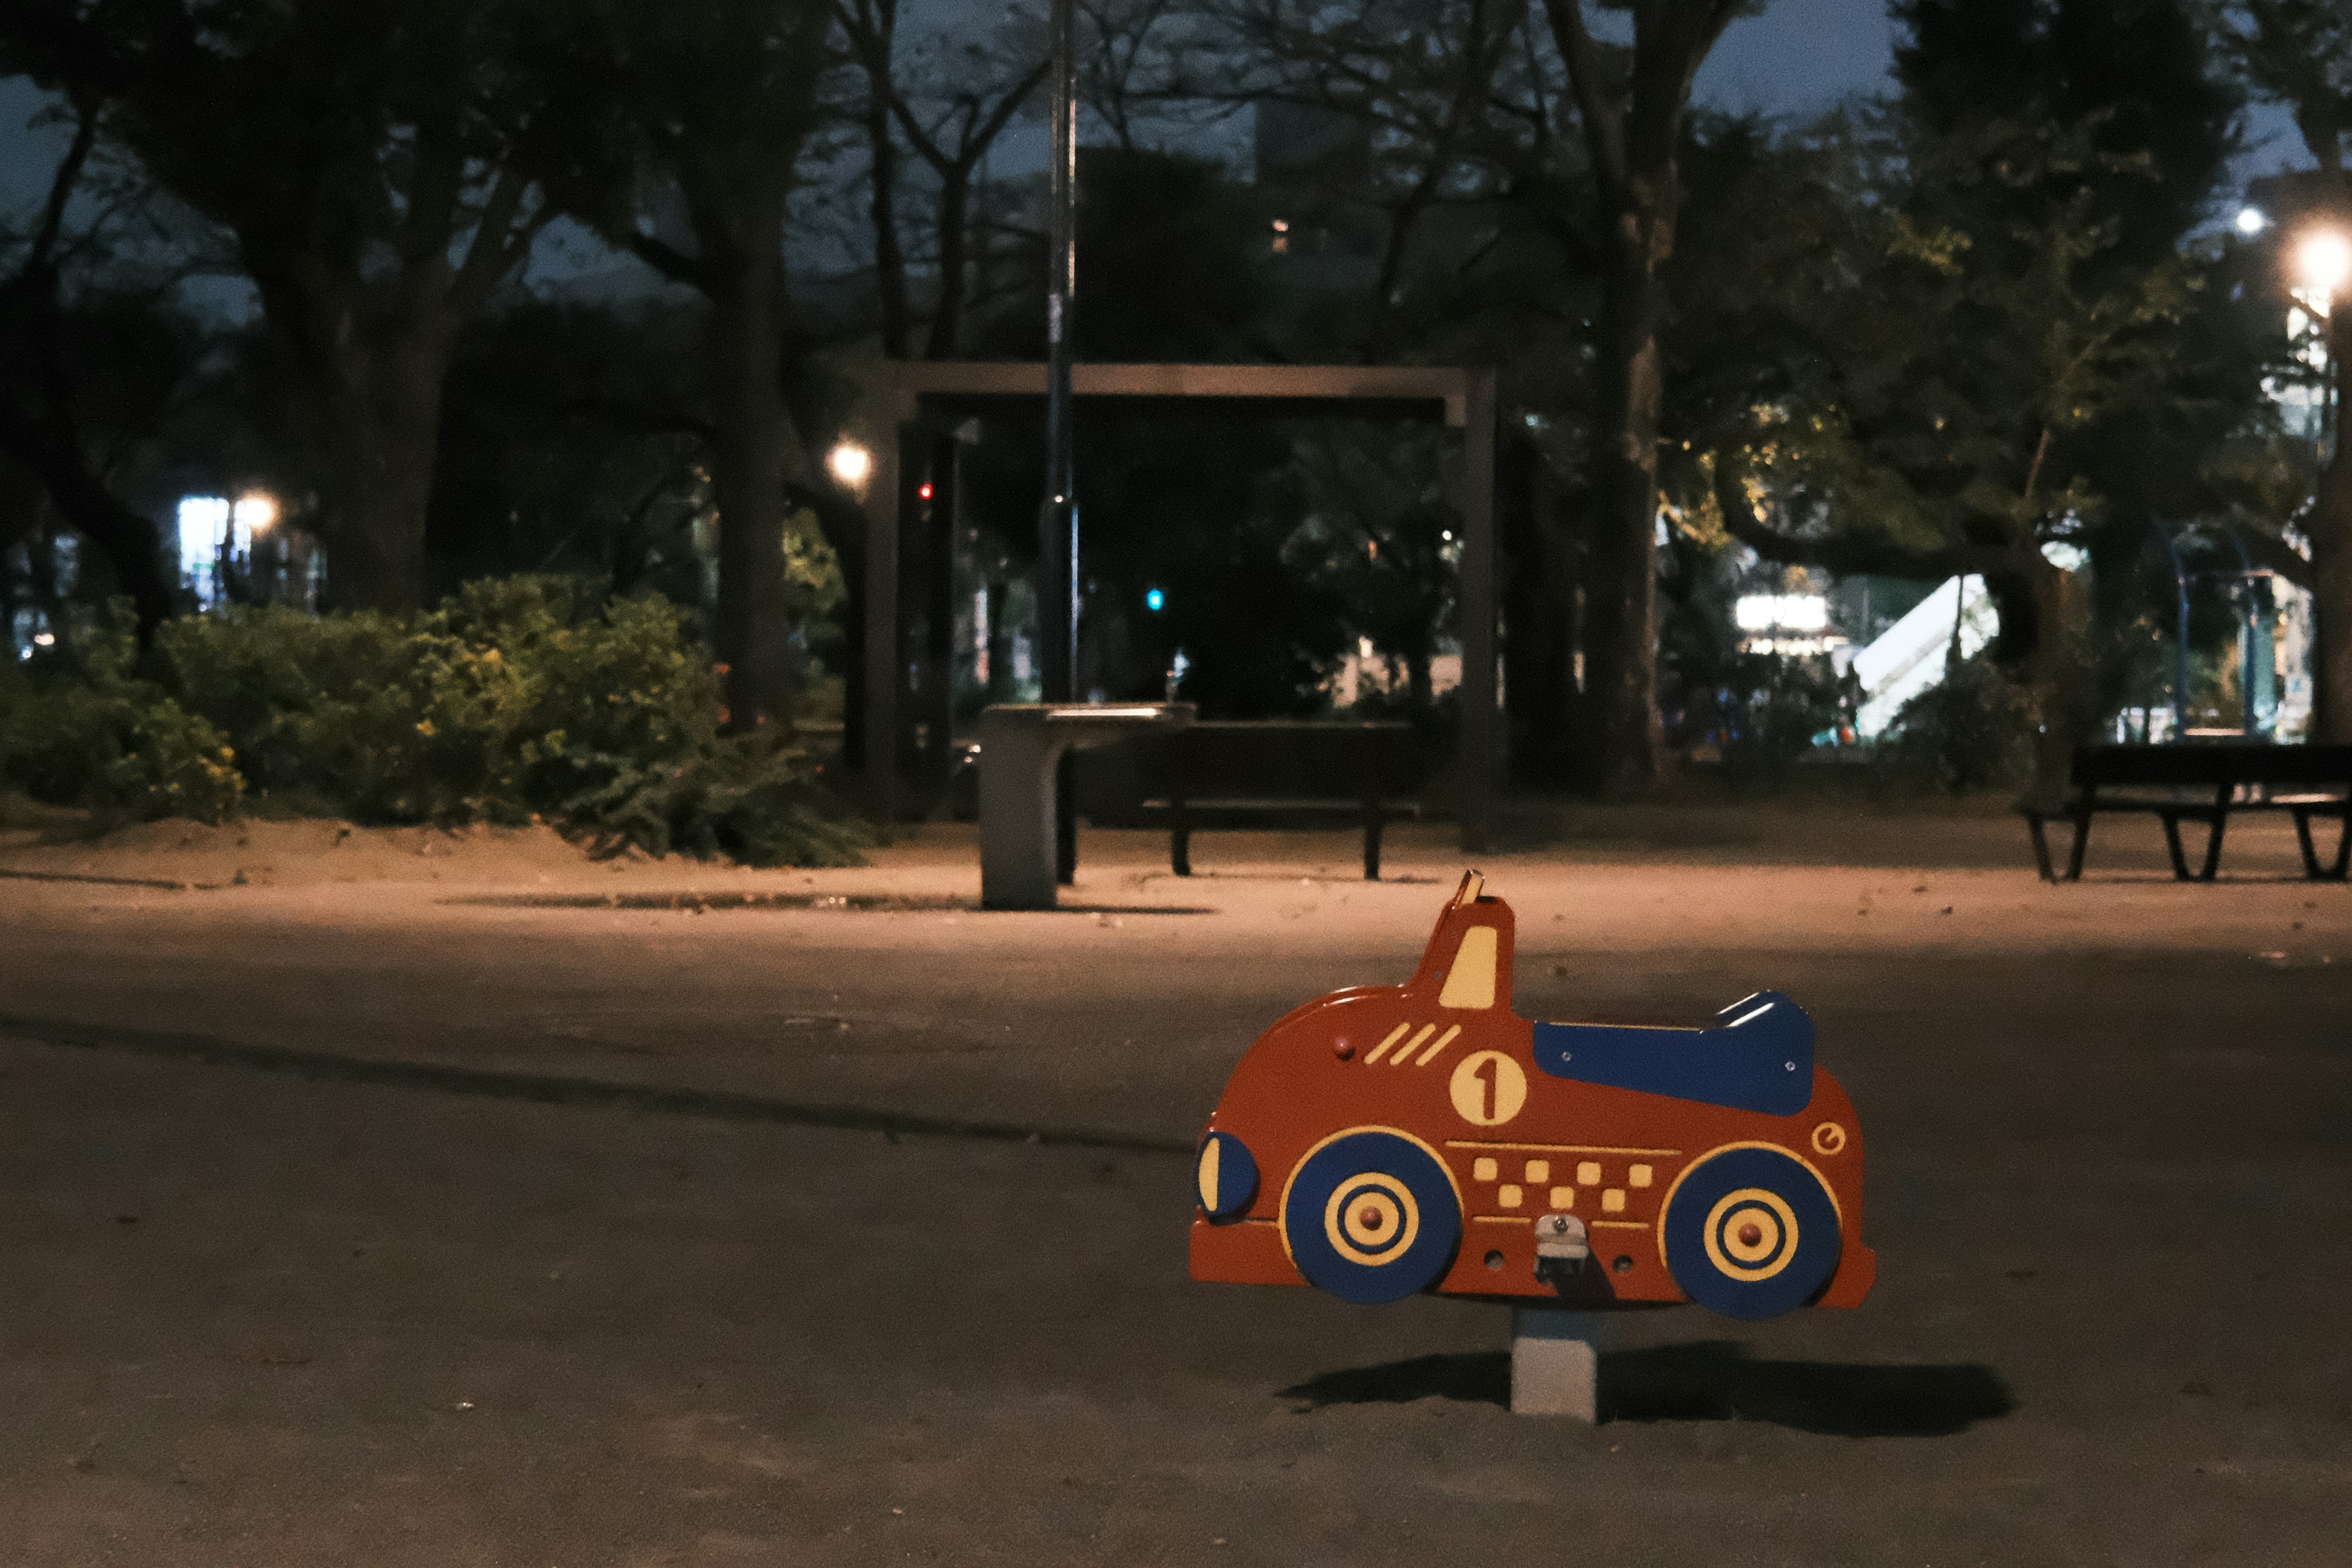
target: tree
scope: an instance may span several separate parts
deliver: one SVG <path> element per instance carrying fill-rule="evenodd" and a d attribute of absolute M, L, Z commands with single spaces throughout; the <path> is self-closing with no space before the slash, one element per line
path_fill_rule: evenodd
<path fill-rule="evenodd" d="M 1848 168 L 1854 184 L 1787 211 L 1822 247 L 1819 268 L 1769 283 L 1793 319 L 1778 365 L 1723 398 L 1706 466 L 1722 525 L 1768 560 L 1913 577 L 1982 574 L 2002 610 L 2001 658 L 2023 672 L 2041 721 L 2036 763 L 2044 783 L 2063 782 L 2068 751 L 2091 727 L 2093 605 L 2080 564 L 2117 507 L 2114 487 L 2100 482 L 2115 449 L 2102 438 L 2132 420 L 2161 420 L 2203 396 L 2185 328 L 2200 289 L 2197 258 L 2172 253 L 2135 268 L 2117 257 L 2123 221 L 2103 213 L 2097 173 L 2120 165 L 2095 150 L 2099 121 L 2074 123 L 1991 121 L 1942 136 L 1901 121 Z M 1822 154 L 1825 178 L 1848 150 Z"/>
<path fill-rule="evenodd" d="M 790 721 L 793 677 L 784 529 L 787 485 L 833 490 L 803 431 L 792 419 L 784 384 L 794 370 L 793 310 L 783 248 L 791 200 L 803 177 L 802 153 L 819 121 L 830 16 L 824 0 L 693 0 L 653 8 L 626 0 L 602 0 L 552 16 L 566 85 L 560 109 L 564 163 L 548 169 L 559 199 L 667 279 L 692 289 L 703 300 L 713 481 L 719 513 L 719 589 L 712 633 L 726 675 L 730 722 L 740 730 Z"/>
<path fill-rule="evenodd" d="M 1587 653 L 1602 786 L 1616 795 L 1641 794 L 1655 783 L 1662 768 L 1663 733 L 1657 702 L 1657 574 L 1658 466 L 1664 396 L 1663 337 L 1667 315 L 1666 269 L 1675 257 L 1683 192 L 1678 167 L 1696 73 L 1745 0 L 1630 0 L 1633 37 L 1629 48 L 1606 45 L 1591 31 L 1585 0 L 1549 0 L 1545 9 L 1568 76 L 1591 173 L 1600 217 L 1601 299 L 1596 328 L 1590 553 L 1585 585 L 1591 626 Z"/>
<path fill-rule="evenodd" d="M 2306 150 L 2320 170 L 2341 174 L 2352 157 L 2352 14 L 2333 0 L 2208 0 L 2207 10 L 2221 43 L 2243 79 L 2263 97 L 2286 108 L 2293 115 Z"/>
<path fill-rule="evenodd" d="M 593 575 L 618 596 L 653 588 L 709 616 L 711 600 L 694 539 L 714 521 L 709 470 L 716 436 L 699 401 L 702 329 L 698 313 L 680 301 L 660 298 L 627 304 L 514 300 L 492 311 L 467 335 L 451 380 L 447 421 L 431 511 L 430 560 L 448 586 L 483 575 L 555 571 Z"/>
<path fill-rule="evenodd" d="M 2352 150 L 2352 15 L 2335 0 L 2225 0 L 2213 5 L 2221 37 L 2238 72 L 2258 95 L 2290 110 L 2316 171 L 2316 215 L 2352 235 L 2352 175 L 2346 167 Z M 2326 323 L 2326 354 L 2336 390 L 2336 426 L 2332 452 L 2305 520 L 2316 632 L 2315 738 L 2352 742 L 2352 458 L 2344 437 L 2347 379 L 2343 361 L 2352 351 L 2352 284 L 2339 285 Z"/>
<path fill-rule="evenodd" d="M 1626 0 L 1632 38 L 1615 43 L 1594 33 L 1598 0 L 1552 0 L 1543 6 L 1549 51 L 1538 45 L 1534 8 L 1515 0 L 1464 0 L 1433 28 L 1424 11 L 1370 7 L 1328 19 L 1264 0 L 1234 0 L 1237 30 L 1267 59 L 1273 95 L 1349 112 L 1370 124 L 1388 230 L 1366 302 L 1365 357 L 1391 357 L 1402 349 L 1405 300 L 1426 300 L 1411 353 L 1486 346 L 1510 363 L 1506 394 L 1545 426 L 1548 437 L 1517 444 L 1559 468 L 1581 513 L 1572 571 L 1563 526 L 1516 529 L 1521 566 L 1545 591 L 1512 593 L 1511 658 L 1542 672 L 1511 689 L 1541 694 L 1580 718 L 1582 781 L 1620 795 L 1643 793 L 1659 778 L 1657 529 L 1668 282 L 1685 194 L 1678 168 L 1687 138 L 1692 79 L 1723 31 L 1753 0 Z M 1569 704 L 1570 626 L 1580 600 L 1584 699 Z M 1475 243 L 1433 246 L 1423 218 L 1441 210 L 1474 221 L 1444 226 Z M 1559 730 L 1556 721 L 1514 716 L 1517 735 Z M 1525 349 L 1530 341 L 1560 351 L 1546 364 Z"/>
<path fill-rule="evenodd" d="M 901 83 L 897 0 L 836 0 L 835 15 L 863 76 L 866 89 L 860 112 L 869 153 L 868 187 L 882 347 L 894 359 L 910 358 L 914 306 L 898 208 L 901 139 L 933 176 L 933 291 L 923 358 L 950 360 L 960 352 L 971 282 L 973 180 L 982 162 L 1044 80 L 1049 64 L 1041 31 L 1018 10 L 992 40 L 944 41 L 930 52 L 929 80 L 914 87 Z"/>
<path fill-rule="evenodd" d="M 74 109 L 74 132 L 12 273 L 0 278 L 0 360 L 9 370 L 0 381 L 0 452 L 16 460 L 39 481 L 58 514 L 102 552 L 135 608 L 140 643 L 145 647 L 159 625 L 178 608 L 179 595 L 164 563 L 162 539 L 153 521 L 127 504 L 109 484 L 84 404 L 84 376 L 77 374 L 75 360 L 89 342 L 78 341 L 63 279 L 68 237 L 67 216 L 99 141 L 100 113 L 86 103 Z M 174 351 L 156 357 L 150 331 L 142 363 L 175 384 L 189 356 Z M 169 395 L 150 379 L 142 413 L 148 416 Z"/>
<path fill-rule="evenodd" d="M 1523 128 L 1507 123 L 1517 111 L 1496 108 L 1511 97 L 1501 78 L 1528 42 L 1525 0 L 1471 0 L 1409 11 L 1382 5 L 1305 9 L 1276 0 L 1210 0 L 1228 43 L 1223 51 L 1171 47 L 1165 83 L 1145 96 L 1254 107 L 1258 118 L 1259 184 L 1281 200 L 1286 251 L 1360 250 L 1369 261 L 1349 312 L 1325 310 L 1291 343 L 1318 356 L 1384 363 L 1427 349 L 1425 328 L 1444 310 L 1423 287 L 1444 277 L 1429 220 L 1450 208 L 1493 199 L 1495 143 L 1524 141 Z M 1302 145 L 1283 146 L 1268 131 L 1269 121 Z M 1120 90 L 1136 95 L 1131 78 Z"/>
<path fill-rule="evenodd" d="M 403 612 L 420 602 L 426 502 L 435 464 L 444 383 L 459 333 L 522 258 L 548 215 L 521 161 L 532 124 L 532 78 L 512 51 L 512 5 L 449 0 L 19 0 L 0 29 L 11 59 L 48 88 L 110 104 L 109 131 L 161 186 L 229 235 L 299 387 L 323 497 L 317 522 L 330 552 L 332 596 L 341 604 Z"/>

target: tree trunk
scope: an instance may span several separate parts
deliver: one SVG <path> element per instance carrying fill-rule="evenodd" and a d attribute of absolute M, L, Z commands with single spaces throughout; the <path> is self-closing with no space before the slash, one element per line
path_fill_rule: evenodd
<path fill-rule="evenodd" d="M 2352 346 L 2352 298 L 2339 297 L 2329 325 L 2328 361 L 2336 381 L 2336 428 L 2330 463 L 2322 479 L 2317 503 L 2309 531 L 2312 548 L 2315 703 L 2311 739 L 2332 743 L 2352 743 L 2352 452 L 2347 452 L 2346 395 L 2352 386 L 2342 357 Z"/>
<path fill-rule="evenodd" d="M 326 483 L 320 532 L 327 552 L 329 602 L 336 608 L 408 616 L 422 607 L 425 587 L 425 522 L 437 451 L 437 420 L 419 423 L 413 418 L 386 419 L 367 409 L 345 411 L 325 444 L 331 467 Z M 430 396 L 437 416 L 438 383 Z"/>
<path fill-rule="evenodd" d="M 952 359 L 959 351 L 968 285 L 970 166 L 959 163 L 951 173 L 943 174 L 938 205 L 940 290 L 926 346 L 926 357 L 933 362 Z"/>
<path fill-rule="evenodd" d="M 717 381 L 718 432 L 712 473 L 719 510 L 719 583 L 714 632 L 719 658 L 727 668 L 725 689 L 731 729 L 740 731 L 789 722 L 792 679 L 789 615 L 782 535 L 786 418 L 778 373 L 782 351 L 775 237 L 782 222 L 780 194 L 772 221 L 747 223 L 745 245 L 708 241 L 711 275 L 709 353 Z M 718 226 L 698 222 L 698 231 L 710 236 Z"/>
<path fill-rule="evenodd" d="M 2095 717 L 2087 654 L 2093 606 L 2089 585 L 2078 574 L 2063 571 L 2044 559 L 2030 541 L 2023 548 L 2021 568 L 2033 615 L 2033 641 L 2026 669 L 2037 726 L 2033 746 L 2034 792 L 2053 798 L 2067 786 L 2074 747 L 2086 739 Z"/>
<path fill-rule="evenodd" d="M 2315 706 L 2310 738 L 2331 743 L 2352 743 L 2352 467 L 2339 455 L 2330 467 L 2311 526 L 2315 641 L 2314 668 Z"/>
<path fill-rule="evenodd" d="M 1505 685 L 1509 757 L 1516 778 L 1527 785 L 1547 788 L 1561 783 L 1560 752 L 1567 731 L 1573 692 L 1574 572 L 1552 486 L 1532 443 L 1516 438 L 1502 445 L 1497 475 L 1497 518 L 1501 546 Z"/>
<path fill-rule="evenodd" d="M 142 649 L 151 642 L 154 630 L 179 608 L 179 593 L 172 572 L 165 564 L 161 533 L 154 521 L 120 501 L 86 466 L 79 451 L 63 451 L 38 437 L 27 423 L 0 413 L 0 448 L 16 458 L 40 480 L 58 515 L 103 555 L 114 573 L 119 586 L 132 601 L 137 616 L 138 638 Z"/>
<path fill-rule="evenodd" d="M 910 310 L 905 259 L 896 223 L 898 150 L 891 135 L 889 110 L 877 87 L 873 89 L 866 119 L 871 164 L 869 182 L 869 212 L 874 236 L 879 328 L 885 357 L 897 361 L 908 358 Z"/>
<path fill-rule="evenodd" d="M 335 331 L 286 331 L 308 397 L 306 414 L 324 466 L 318 531 L 326 552 L 328 602 L 336 608 L 409 616 L 425 604 L 425 527 L 436 465 L 443 391 L 458 330 L 457 320 L 436 312 L 397 321 L 373 335 L 355 324 L 361 316 L 355 300 L 335 292 L 310 298 L 310 318 L 334 323 Z"/>
<path fill-rule="evenodd" d="M 1658 448 L 1663 384 L 1659 329 L 1664 302 L 1663 265 L 1673 250 L 1675 224 L 1671 175 L 1653 195 L 1628 200 L 1617 215 L 1603 280 L 1595 433 L 1595 480 L 1586 585 L 1590 636 L 1587 645 L 1596 783 L 1612 798 L 1633 798 L 1652 789 L 1659 780 L 1664 740 L 1656 701 Z"/>

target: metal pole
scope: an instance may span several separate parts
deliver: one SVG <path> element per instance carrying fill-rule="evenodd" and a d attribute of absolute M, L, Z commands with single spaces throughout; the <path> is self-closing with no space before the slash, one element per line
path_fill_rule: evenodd
<path fill-rule="evenodd" d="M 1074 0 L 1054 0 L 1051 18 L 1053 136 L 1047 291 L 1047 465 L 1040 525 L 1038 605 L 1043 699 L 1048 703 L 1075 701 L 1076 693 L 1079 584 L 1077 505 L 1075 489 L 1074 396 L 1072 384 L 1076 291 L 1076 19 Z M 1076 872 L 1076 829 L 1070 768 L 1066 752 L 1056 791 L 1057 875 L 1066 884 Z"/>
<path fill-rule="evenodd" d="M 1496 374 L 1490 367 L 1467 372 L 1464 397 L 1464 451 L 1459 512 L 1465 538 L 1459 570 L 1457 611 L 1463 661 L 1459 741 L 1462 795 L 1458 841 L 1465 853 L 1487 852 L 1491 798 L 1498 770 L 1496 660 L 1496 559 L 1495 538 Z"/>
<path fill-rule="evenodd" d="M 2260 638 L 2260 612 L 2258 575 L 2243 540 L 2234 524 L 2225 524 L 2226 531 L 2242 562 L 2234 608 L 2241 623 L 2239 636 L 2241 660 L 2240 675 L 2242 731 L 2251 740 L 2260 732 L 2257 664 Z"/>
<path fill-rule="evenodd" d="M 865 502 L 867 529 L 865 566 L 866 594 L 864 650 L 866 713 L 863 742 L 870 812 L 885 824 L 895 819 L 900 687 L 905 676 L 899 620 L 899 572 L 900 568 L 899 456 L 903 409 L 898 383 L 886 363 L 877 380 L 878 405 L 863 434 L 873 454 Z"/>
<path fill-rule="evenodd" d="M 2159 521 L 2154 525 L 2172 562 L 2176 582 L 2177 607 L 2176 673 L 2174 691 L 2175 742 L 2186 740 L 2188 687 L 2189 611 L 2185 565 L 2168 527 Z"/>

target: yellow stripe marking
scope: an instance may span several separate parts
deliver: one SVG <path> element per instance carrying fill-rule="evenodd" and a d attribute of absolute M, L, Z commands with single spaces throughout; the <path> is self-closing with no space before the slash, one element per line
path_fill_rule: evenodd
<path fill-rule="evenodd" d="M 1365 1057 L 1365 1065 L 1369 1066 L 1377 1063 L 1383 1053 L 1412 1028 L 1409 1022 L 1398 1026 Z"/>
<path fill-rule="evenodd" d="M 1670 1149 L 1607 1147 L 1459 1140 L 1445 1141 L 1445 1147 L 1454 1148 L 1542 1152 L 1562 1152 L 1678 1157 L 1682 1151 Z"/>
<path fill-rule="evenodd" d="M 1633 1222 L 1605 1220 L 1592 1220 L 1587 1222 L 1589 1228 L 1620 1228 L 1639 1229 L 1649 1228 L 1649 1222 Z"/>
<path fill-rule="evenodd" d="M 1418 1068 L 1427 1066 L 1451 1044 L 1462 1032 L 1462 1026 L 1456 1025 L 1448 1028 L 1419 1058 L 1414 1065 Z"/>
<path fill-rule="evenodd" d="M 1533 1225 L 1534 1215 L 1481 1215 L 1471 1216 L 1473 1223 L 1494 1223 L 1517 1225 Z"/>
<path fill-rule="evenodd" d="M 1436 1029 L 1435 1024 L 1425 1024 L 1413 1037 L 1399 1048 L 1390 1059 L 1391 1066 L 1405 1066 L 1413 1051 L 1419 1048 Z"/>

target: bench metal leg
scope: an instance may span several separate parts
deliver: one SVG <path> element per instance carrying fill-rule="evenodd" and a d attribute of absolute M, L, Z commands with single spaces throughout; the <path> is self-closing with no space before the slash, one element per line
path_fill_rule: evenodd
<path fill-rule="evenodd" d="M 2028 813 L 2026 816 L 2034 857 L 2040 879 L 2045 882 L 2055 883 L 2056 879 L 2047 846 L 2043 818 L 2037 814 Z"/>
<path fill-rule="evenodd" d="M 2066 880 L 2078 882 L 2081 879 L 2091 824 L 2091 812 L 2079 811 L 2073 814 L 2074 835 L 2066 876 Z"/>
<path fill-rule="evenodd" d="M 2191 875 L 2188 868 L 2179 834 L 2177 814 L 2165 811 L 2160 816 L 2174 874 L 2177 880 L 2191 880 Z"/>
<path fill-rule="evenodd" d="M 1372 812 L 1365 821 L 1363 852 L 1365 879 L 1378 881 L 1381 876 L 1381 850 L 1384 818 L 1377 812 Z"/>
<path fill-rule="evenodd" d="M 2200 869 L 2192 873 L 2188 865 L 2179 827 L 2180 813 L 2163 812 L 2161 817 L 2176 879 L 2213 881 L 2216 877 L 2226 826 L 2227 813 L 2216 813 L 2208 822 L 2208 839 Z"/>
<path fill-rule="evenodd" d="M 1192 873 L 1190 852 L 1192 827 L 1187 812 L 1185 796 L 1172 792 L 1170 801 L 1171 847 L 1171 872 L 1177 877 L 1190 877 Z"/>
<path fill-rule="evenodd" d="M 2216 879 L 2227 821 L 2227 812 L 2216 813 L 2210 823 L 2207 849 L 2199 879 L 2210 882 Z"/>
<path fill-rule="evenodd" d="M 2352 810 L 2338 815 L 2339 842 L 2331 865 L 2323 867 L 2317 856 L 2310 826 L 2311 810 L 2297 809 L 2293 812 L 2300 848 L 2307 877 L 2318 879 L 2346 880 L 2352 868 Z"/>

